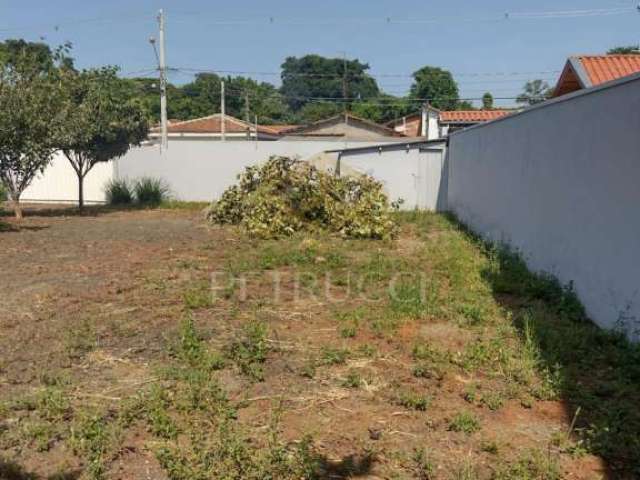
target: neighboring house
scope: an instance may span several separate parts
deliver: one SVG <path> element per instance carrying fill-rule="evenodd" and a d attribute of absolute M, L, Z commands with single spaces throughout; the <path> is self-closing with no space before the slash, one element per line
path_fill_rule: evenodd
<path fill-rule="evenodd" d="M 222 132 L 223 116 L 218 113 L 205 117 L 183 121 L 171 121 L 168 125 L 168 139 L 185 138 L 183 139 L 222 140 Z M 224 115 L 225 140 L 257 140 L 275 141 L 279 139 L 283 132 L 297 127 L 293 125 L 257 125 L 248 123 L 228 115 Z M 153 127 L 150 132 L 149 137 L 154 140 L 161 137 L 161 127 Z"/>
<path fill-rule="evenodd" d="M 349 113 L 345 113 L 323 120 L 288 130 L 282 131 L 282 140 L 312 140 L 335 141 L 364 141 L 371 142 L 400 140 L 404 135 L 396 131 L 392 128 L 375 123 L 355 116 Z"/>
<path fill-rule="evenodd" d="M 582 55 L 569 57 L 562 72 L 555 88 L 552 96 L 556 97 L 576 91 L 599 85 L 606 82 L 640 72 L 640 55 L 627 54 L 619 55 Z"/>
<path fill-rule="evenodd" d="M 452 132 L 478 124 L 497 119 L 513 113 L 513 110 L 491 109 L 493 110 L 469 110 L 447 111 L 441 111 L 439 118 L 439 128 L 441 137 L 445 137 Z"/>
<path fill-rule="evenodd" d="M 423 137 L 428 140 L 432 140 L 440 138 L 439 126 L 438 124 L 440 111 L 426 104 L 421 111 L 392 121 L 387 123 L 386 126 L 392 128 L 398 133 L 408 137 Z"/>
<path fill-rule="evenodd" d="M 429 106 L 425 106 L 421 112 L 413 114 L 391 122 L 386 124 L 397 132 L 405 135 L 409 137 L 423 137 L 427 140 L 434 140 L 445 137 L 450 133 L 456 130 L 499 118 L 513 112 L 510 110 L 475 110 L 441 111 Z"/>

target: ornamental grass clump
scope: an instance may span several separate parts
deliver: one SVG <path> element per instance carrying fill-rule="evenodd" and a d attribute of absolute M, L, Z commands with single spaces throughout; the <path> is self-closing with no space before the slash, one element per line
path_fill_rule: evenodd
<path fill-rule="evenodd" d="M 273 156 L 264 165 L 248 167 L 239 177 L 239 182 L 226 190 L 220 199 L 211 206 L 207 217 L 214 223 L 240 225 L 252 235 L 262 238 L 271 238 L 288 235 L 305 230 L 325 230 L 338 233 L 346 237 L 384 239 L 395 237 L 398 227 L 391 217 L 392 208 L 380 182 L 366 175 L 355 177 L 338 177 L 324 172 L 305 162 L 290 158 Z"/>

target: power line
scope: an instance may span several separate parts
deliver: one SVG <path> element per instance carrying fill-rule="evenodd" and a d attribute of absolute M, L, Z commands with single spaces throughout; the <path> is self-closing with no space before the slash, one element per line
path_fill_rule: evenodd
<path fill-rule="evenodd" d="M 401 18 L 389 16 L 371 17 L 360 17 L 318 18 L 313 19 L 289 17 L 267 16 L 263 17 L 226 19 L 207 21 L 208 25 L 226 26 L 277 25 L 303 26 L 310 25 L 351 25 L 376 24 L 380 25 L 429 24 L 454 21 L 461 22 L 490 22 L 516 20 L 538 20 L 620 15 L 636 11 L 634 7 L 614 7 L 608 8 L 565 10 L 535 11 L 526 12 L 512 11 L 497 12 L 491 15 L 471 17 L 454 16 L 423 18 Z M 177 16 L 197 16 L 200 20 L 210 12 L 177 12 Z"/>
<path fill-rule="evenodd" d="M 175 69 L 187 73 L 210 73 L 226 75 L 244 75 L 267 76 L 301 77 L 322 78 L 330 78 L 341 79 L 343 74 L 333 73 L 324 74 L 320 73 L 291 73 L 283 74 L 282 72 L 266 71 L 221 70 L 203 68 L 183 67 L 179 67 Z M 444 72 L 440 73 L 434 72 L 432 76 L 442 75 L 446 76 L 450 75 L 455 76 L 467 76 L 471 77 L 490 76 L 499 77 L 545 75 L 558 74 L 561 70 L 547 70 L 545 71 L 499 72 Z M 413 74 L 399 73 L 354 73 L 349 75 L 349 78 L 367 77 L 376 78 L 414 78 Z"/>

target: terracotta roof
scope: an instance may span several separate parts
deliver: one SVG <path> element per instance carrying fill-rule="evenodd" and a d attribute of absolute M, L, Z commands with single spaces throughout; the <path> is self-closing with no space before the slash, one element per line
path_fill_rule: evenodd
<path fill-rule="evenodd" d="M 295 129 L 299 127 L 299 125 L 265 125 L 264 127 L 279 133 L 283 133 L 289 130 L 291 130 Z"/>
<path fill-rule="evenodd" d="M 594 86 L 623 77 L 640 72 L 640 55 L 626 54 L 624 55 L 582 55 L 572 56 L 568 59 L 556 85 L 553 96 L 555 97 Z"/>
<path fill-rule="evenodd" d="M 440 111 L 440 122 L 457 123 L 478 123 L 493 120 L 507 115 L 512 112 L 509 110 L 460 110 L 456 111 Z"/>
<path fill-rule="evenodd" d="M 577 56 L 588 76 L 592 86 L 598 85 L 613 80 L 639 72 L 640 72 L 640 55 L 626 54 L 628 55 L 613 55 L 591 56 Z"/>
<path fill-rule="evenodd" d="M 210 134 L 221 134 L 222 121 L 221 114 L 215 114 L 210 116 L 184 121 L 170 122 L 168 125 L 168 133 L 187 133 Z M 248 128 L 253 129 L 253 124 L 249 124 L 234 117 L 227 115 L 225 117 L 225 132 L 230 134 L 237 133 L 246 133 Z M 284 126 L 276 125 L 272 125 L 266 126 L 258 125 L 258 132 L 273 135 L 279 135 L 284 128 L 289 129 L 294 127 L 289 125 Z M 160 127 L 153 127 L 150 132 L 156 133 L 160 132 Z"/>
<path fill-rule="evenodd" d="M 346 113 L 340 114 L 321 120 L 305 125 L 299 126 L 286 132 L 286 134 L 297 135 L 315 135 L 315 131 L 326 126 L 341 123 L 347 123 L 360 124 L 385 136 L 405 136 L 402 134 L 397 132 L 392 128 L 361 118 L 350 113 Z"/>

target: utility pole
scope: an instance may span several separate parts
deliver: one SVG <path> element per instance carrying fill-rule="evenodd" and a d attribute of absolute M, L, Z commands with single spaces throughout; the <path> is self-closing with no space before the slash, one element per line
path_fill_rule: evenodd
<path fill-rule="evenodd" d="M 343 71 L 342 88 L 343 92 L 344 110 L 344 111 L 346 115 L 347 107 L 347 97 L 348 93 L 347 82 L 347 65 L 346 52 L 343 52 Z"/>
<path fill-rule="evenodd" d="M 167 113 L 166 82 L 167 84 L 166 71 L 165 42 L 165 21 L 163 9 L 160 9 L 158 14 L 159 32 L 159 62 L 160 84 L 161 106 L 161 122 L 162 138 L 161 149 L 164 150 L 168 148 Z"/>
<path fill-rule="evenodd" d="M 251 132 L 250 113 L 250 109 L 249 96 L 248 92 L 245 92 L 245 121 L 247 125 L 247 141 L 249 141 L 251 137 Z"/>
<path fill-rule="evenodd" d="M 225 82 L 221 80 L 221 107 L 220 105 L 221 111 L 221 140 L 226 142 L 226 117 L 225 94 Z"/>

